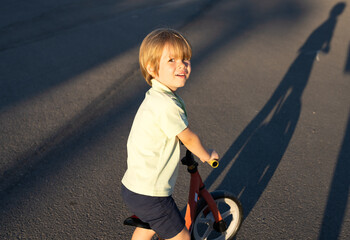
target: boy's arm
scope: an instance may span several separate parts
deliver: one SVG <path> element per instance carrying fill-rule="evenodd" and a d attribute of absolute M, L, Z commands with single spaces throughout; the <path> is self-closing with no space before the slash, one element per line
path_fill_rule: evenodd
<path fill-rule="evenodd" d="M 219 159 L 219 158 L 218 154 L 214 150 L 210 152 L 207 151 L 203 146 L 198 136 L 188 128 L 184 130 L 179 134 L 177 136 L 180 140 L 186 147 L 189 150 L 195 155 L 203 162 L 208 162 L 215 159 Z"/>

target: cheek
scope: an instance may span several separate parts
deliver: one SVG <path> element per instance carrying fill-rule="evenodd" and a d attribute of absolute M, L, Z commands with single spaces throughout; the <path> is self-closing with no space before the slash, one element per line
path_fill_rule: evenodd
<path fill-rule="evenodd" d="M 167 73 L 166 74 L 170 75 L 174 74 L 174 73 L 176 69 L 171 67 L 169 67 L 167 68 L 163 71 Z"/>

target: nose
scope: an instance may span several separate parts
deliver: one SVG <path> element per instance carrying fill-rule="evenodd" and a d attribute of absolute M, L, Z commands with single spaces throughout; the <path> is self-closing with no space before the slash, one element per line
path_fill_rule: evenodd
<path fill-rule="evenodd" d="M 178 68 L 187 68 L 189 64 L 188 62 L 181 60 L 183 61 L 179 61 Z"/>

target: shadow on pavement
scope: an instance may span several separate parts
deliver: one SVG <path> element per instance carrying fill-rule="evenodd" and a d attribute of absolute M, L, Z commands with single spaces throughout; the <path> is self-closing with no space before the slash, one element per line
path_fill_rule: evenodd
<path fill-rule="evenodd" d="M 332 180 L 330 187 L 330 190 L 324 214 L 321 227 L 319 234 L 319 240 L 333 239 L 338 239 L 344 219 L 348 203 L 350 182 L 349 174 L 350 170 L 350 114 L 348 120 L 348 124 L 346 128 L 345 134 L 342 146 L 340 150 Z M 344 71 L 346 75 L 350 73 L 350 46 L 349 44 L 348 54 L 346 63 Z"/>
<path fill-rule="evenodd" d="M 318 239 L 322 240 L 331 239 L 338 239 L 346 211 L 349 195 L 350 180 L 349 176 L 350 168 L 350 114 L 347 127 L 336 165 L 332 181 L 330 186 L 330 190 L 324 215 Z"/>
<path fill-rule="evenodd" d="M 345 66 L 344 72 L 348 74 L 350 73 L 350 44 L 349 42 L 348 53 L 347 60 Z"/>
<path fill-rule="evenodd" d="M 212 171 L 204 183 L 209 188 L 219 176 L 223 174 L 223 170 L 228 172 L 218 187 L 216 188 L 229 190 L 239 197 L 243 205 L 245 217 L 247 217 L 259 199 L 275 172 L 286 150 L 293 135 L 299 119 L 302 104 L 301 100 L 303 92 L 308 82 L 313 65 L 319 51 L 328 53 L 330 49 L 330 42 L 337 22 L 337 18 L 345 7 L 345 3 L 338 3 L 331 11 L 329 18 L 313 31 L 299 50 L 299 54 L 291 65 L 281 82 L 271 97 L 262 109 L 237 138 L 221 159 L 220 164 L 221 170 Z M 224 169 L 230 167 L 227 171 Z"/>

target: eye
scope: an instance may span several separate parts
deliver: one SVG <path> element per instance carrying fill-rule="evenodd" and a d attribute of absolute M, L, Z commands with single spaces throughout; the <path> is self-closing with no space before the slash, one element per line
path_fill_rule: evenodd
<path fill-rule="evenodd" d="M 175 62 L 175 59 L 174 58 L 170 58 L 168 62 Z"/>

